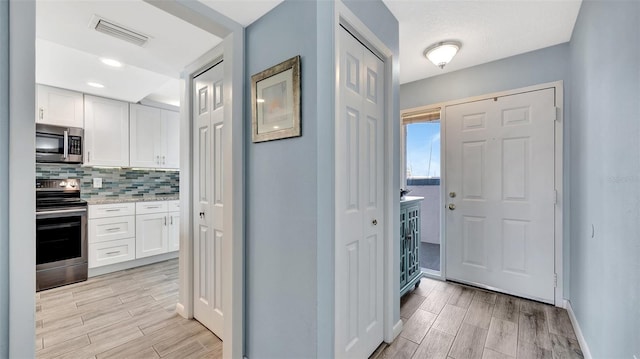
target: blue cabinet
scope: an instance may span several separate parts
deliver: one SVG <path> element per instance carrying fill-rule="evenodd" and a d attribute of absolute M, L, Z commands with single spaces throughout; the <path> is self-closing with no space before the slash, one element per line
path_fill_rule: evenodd
<path fill-rule="evenodd" d="M 414 287 L 418 288 L 422 274 L 420 266 L 420 257 L 419 253 L 420 245 L 420 208 L 423 197 L 407 197 L 401 201 L 400 216 L 400 239 L 401 243 L 400 248 L 400 295 L 403 295 Z"/>

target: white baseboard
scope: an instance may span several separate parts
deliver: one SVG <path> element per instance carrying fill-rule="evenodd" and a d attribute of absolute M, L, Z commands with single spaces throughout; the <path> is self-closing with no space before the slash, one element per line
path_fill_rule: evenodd
<path fill-rule="evenodd" d="M 569 315 L 572 324 L 582 352 L 585 359 L 592 359 L 590 351 L 579 324 L 577 319 L 572 309 L 570 301 L 565 299 L 564 303 L 564 307 L 565 307 Z"/>
<path fill-rule="evenodd" d="M 392 341 L 396 339 L 403 329 L 403 322 L 401 318 L 393 327 L 392 332 Z"/>
<path fill-rule="evenodd" d="M 176 308 L 176 313 L 182 317 L 186 319 L 189 319 L 186 313 L 184 305 L 180 304 L 182 303 L 177 303 Z"/>

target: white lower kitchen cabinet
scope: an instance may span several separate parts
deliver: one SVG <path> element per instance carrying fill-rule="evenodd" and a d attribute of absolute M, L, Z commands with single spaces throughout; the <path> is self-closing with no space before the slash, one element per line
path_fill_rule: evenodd
<path fill-rule="evenodd" d="M 93 204 L 89 206 L 88 237 L 89 267 L 102 274 L 120 269 L 143 265 L 175 257 L 179 247 L 180 209 L 178 200 L 171 201 L 149 201 L 106 204 Z M 95 268 L 115 264 L 119 265 L 96 269 Z"/>
<path fill-rule="evenodd" d="M 169 218 L 169 251 L 178 251 L 180 246 L 180 212 L 171 212 L 168 214 Z"/>
<path fill-rule="evenodd" d="M 168 251 L 168 217 L 166 212 L 158 213 L 139 215 L 136 216 L 136 258 L 141 258 L 161 254 Z"/>
<path fill-rule="evenodd" d="M 88 232 L 88 244 L 89 268 L 94 268 L 127 261 L 135 259 L 135 205 L 132 203 L 122 203 L 120 204 L 90 205 L 89 209 Z"/>
<path fill-rule="evenodd" d="M 94 268 L 107 265 L 133 260 L 135 259 L 135 238 L 127 238 L 125 239 L 121 239 L 95 243 L 90 243 L 89 258 L 89 268 Z"/>

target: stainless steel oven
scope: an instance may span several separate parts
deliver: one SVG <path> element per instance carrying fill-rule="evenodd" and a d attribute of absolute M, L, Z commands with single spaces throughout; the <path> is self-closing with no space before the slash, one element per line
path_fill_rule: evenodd
<path fill-rule="evenodd" d="M 36 124 L 36 162 L 73 163 L 83 163 L 82 153 L 83 149 L 83 129 L 81 128 L 55 126 L 45 124 Z"/>
<path fill-rule="evenodd" d="M 80 188 L 77 180 L 69 179 L 65 180 L 36 180 L 36 290 L 39 291 L 80 281 L 86 280 L 88 271 L 87 222 L 87 203 L 80 199 Z"/>

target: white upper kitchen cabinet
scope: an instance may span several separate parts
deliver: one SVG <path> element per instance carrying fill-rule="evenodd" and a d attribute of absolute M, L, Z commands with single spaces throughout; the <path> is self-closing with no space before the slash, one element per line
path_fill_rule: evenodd
<path fill-rule="evenodd" d="M 179 113 L 173 111 L 135 104 L 130 104 L 130 167 L 137 167 L 162 168 L 175 169 L 179 168 Z"/>
<path fill-rule="evenodd" d="M 162 125 L 161 110 L 158 108 L 134 104 L 130 104 L 130 163 L 131 167 L 160 167 L 162 162 L 162 152 L 161 129 Z"/>
<path fill-rule="evenodd" d="M 129 104 L 125 102 L 87 95 L 84 98 L 85 122 L 85 128 L 84 133 L 85 137 L 84 164 L 90 166 L 104 166 L 125 167 L 129 167 Z"/>
<path fill-rule="evenodd" d="M 84 124 L 83 94 L 81 93 L 43 85 L 37 85 L 37 100 L 36 123 L 48 124 L 60 126 L 82 128 Z"/>
<path fill-rule="evenodd" d="M 162 128 L 164 132 L 163 137 L 165 143 L 166 161 L 163 167 L 168 168 L 179 169 L 180 161 L 180 116 L 179 112 L 170 111 L 166 110 L 162 110 L 161 113 L 163 124 Z"/>

